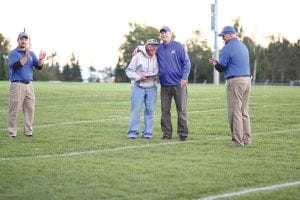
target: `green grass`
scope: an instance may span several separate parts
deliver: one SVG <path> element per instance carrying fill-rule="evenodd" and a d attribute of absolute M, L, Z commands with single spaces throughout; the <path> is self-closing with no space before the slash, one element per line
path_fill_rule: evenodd
<path fill-rule="evenodd" d="M 128 126 L 130 99 L 130 84 L 49 83 L 35 82 L 36 106 L 33 138 L 23 137 L 23 117 L 21 112 L 19 116 L 17 139 L 7 138 L 7 128 L 8 82 L 0 82 L 0 199 L 44 199 L 76 199 L 80 200 L 103 199 L 172 199 L 198 199 L 208 196 L 285 183 L 300 181 L 300 87 L 285 87 L 253 86 L 250 99 L 250 110 L 253 139 L 253 145 L 242 148 L 230 147 L 230 135 L 226 112 L 225 85 L 216 86 L 208 85 L 189 85 L 189 97 L 188 102 L 190 135 L 188 141 L 180 142 L 176 133 L 176 114 L 173 102 L 172 117 L 175 132 L 172 141 L 166 142 L 161 140 L 160 121 L 160 100 L 157 101 L 154 128 L 154 136 L 150 141 L 139 138 L 133 142 L 125 138 Z M 300 185 L 290 187 L 247 194 L 229 199 L 300 199 Z"/>

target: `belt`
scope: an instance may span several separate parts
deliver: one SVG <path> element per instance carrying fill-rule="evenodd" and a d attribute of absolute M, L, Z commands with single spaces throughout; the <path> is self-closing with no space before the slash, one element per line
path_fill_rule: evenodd
<path fill-rule="evenodd" d="M 227 80 L 230 79 L 238 77 L 250 77 L 250 75 L 243 75 L 239 76 L 230 76 L 226 78 Z"/>
<path fill-rule="evenodd" d="M 26 81 L 18 80 L 14 80 L 10 82 L 15 82 L 19 83 L 28 84 L 30 83 L 30 81 Z"/>
<path fill-rule="evenodd" d="M 156 85 L 149 86 L 145 86 L 135 85 L 138 87 L 142 89 L 147 89 L 156 87 Z"/>

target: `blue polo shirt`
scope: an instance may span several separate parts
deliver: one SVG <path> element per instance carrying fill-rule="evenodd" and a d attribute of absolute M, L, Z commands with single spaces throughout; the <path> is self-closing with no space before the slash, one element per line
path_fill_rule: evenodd
<path fill-rule="evenodd" d="M 25 55 L 25 51 L 20 51 L 18 47 L 17 47 L 9 53 L 8 58 L 9 73 L 9 77 L 10 81 L 17 81 L 15 80 L 22 81 L 32 81 L 33 79 L 33 67 L 38 66 L 38 60 L 35 54 L 31 51 L 30 52 L 30 57 L 25 64 L 21 67 L 17 69 L 14 69 L 13 66 L 15 63 L 20 61 Z"/>
<path fill-rule="evenodd" d="M 190 71 L 191 65 L 189 57 L 186 51 L 183 46 L 183 45 L 178 42 L 172 40 L 167 44 L 161 44 L 158 46 L 157 53 L 156 53 L 159 66 L 160 82 L 161 86 L 176 86 L 180 84 L 180 80 L 188 80 L 188 78 Z"/>
<path fill-rule="evenodd" d="M 250 70 L 249 55 L 247 47 L 241 42 L 236 38 L 232 38 L 232 39 L 228 41 L 226 45 L 222 48 L 220 56 L 219 63 L 220 65 L 224 66 L 224 78 L 226 79 L 230 77 L 237 76 L 250 76 Z"/>

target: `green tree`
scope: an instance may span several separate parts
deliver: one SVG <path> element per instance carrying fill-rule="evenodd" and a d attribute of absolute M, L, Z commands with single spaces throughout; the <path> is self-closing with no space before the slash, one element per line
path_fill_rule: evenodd
<path fill-rule="evenodd" d="M 47 60 L 50 60 L 49 69 L 49 70 L 52 74 L 52 79 L 50 80 L 60 80 L 61 78 L 61 73 L 59 69 L 60 69 L 59 63 L 57 61 L 54 65 L 55 59 L 57 56 L 57 52 L 55 51 L 53 52 L 49 55 L 47 56 Z"/>
<path fill-rule="evenodd" d="M 258 82 L 264 83 L 262 82 L 268 82 L 269 79 L 268 72 L 266 69 L 266 68 L 269 64 L 267 63 L 269 62 L 266 56 L 266 49 L 261 47 L 260 53 L 258 54 L 258 58 L 259 62 L 257 62 L 256 73 L 253 73 L 253 81 L 252 79 L 253 84 L 254 84 Z"/>
<path fill-rule="evenodd" d="M 300 38 L 296 43 L 292 44 L 291 50 L 291 54 L 290 59 L 291 63 L 287 70 L 287 71 L 290 76 L 290 80 L 300 80 Z"/>
<path fill-rule="evenodd" d="M 237 33 L 237 36 L 242 39 L 244 36 L 245 38 L 245 32 L 243 27 L 241 26 L 240 21 L 240 17 L 237 18 L 232 21 L 234 21 L 234 25 L 233 25 Z"/>
<path fill-rule="evenodd" d="M 202 36 L 201 31 L 197 30 L 193 32 L 193 35 L 191 39 L 187 40 L 186 44 L 187 46 L 187 51 L 189 55 L 191 63 L 191 70 L 189 78 L 189 81 L 194 83 L 201 82 L 205 81 L 212 82 L 213 73 L 213 69 L 210 65 L 208 61 L 208 60 L 212 54 L 211 50 L 208 46 L 207 41 L 206 39 L 202 39 Z"/>
<path fill-rule="evenodd" d="M 57 55 L 58 54 L 54 51 L 55 52 L 49 53 L 51 54 L 47 56 L 47 60 L 51 60 L 50 65 L 50 67 L 54 66 L 54 62 L 55 58 Z"/>
<path fill-rule="evenodd" d="M 88 78 L 88 82 L 96 82 L 98 80 L 99 83 L 99 77 L 97 77 L 95 73 L 96 71 L 96 69 L 92 66 L 90 66 L 89 69 L 89 73 L 90 73 Z"/>
<path fill-rule="evenodd" d="M 130 62 L 132 57 L 132 53 L 137 46 L 143 44 L 145 44 L 145 41 L 151 38 L 159 40 L 159 30 L 155 28 L 150 26 L 142 25 L 135 23 L 129 23 L 130 29 L 129 33 L 123 37 L 125 37 L 125 42 L 120 46 L 119 50 L 120 54 L 117 65 L 115 71 L 116 81 L 119 82 L 127 82 L 130 80 L 126 77 L 125 70 L 127 66 L 128 66 Z"/>
<path fill-rule="evenodd" d="M 73 80 L 71 78 L 71 68 L 69 64 L 67 64 L 63 66 L 63 70 L 61 80 L 64 81 L 69 81 Z"/>
<path fill-rule="evenodd" d="M 0 80 L 8 80 L 8 69 L 7 60 L 9 52 L 10 46 L 9 42 L 0 32 Z"/>
<path fill-rule="evenodd" d="M 50 68 L 49 66 L 49 69 L 53 75 L 53 79 L 51 80 L 61 80 L 61 77 L 62 75 L 60 71 L 60 66 L 58 62 L 56 62 L 54 66 L 53 64 Z"/>
<path fill-rule="evenodd" d="M 261 57 L 261 52 L 262 54 L 263 48 L 261 46 L 256 44 L 250 37 L 246 36 L 242 39 L 242 41 L 247 47 L 249 51 L 250 61 L 250 66 L 252 73 L 253 77 L 252 80 L 252 84 L 255 84 L 256 81 L 257 71 L 258 64 Z"/>
<path fill-rule="evenodd" d="M 104 78 L 102 78 L 104 82 L 110 82 L 108 81 L 112 79 L 111 78 L 115 76 L 115 73 L 112 67 L 106 67 L 102 70 L 99 70 L 99 72 L 102 76 Z"/>
<path fill-rule="evenodd" d="M 34 80 L 42 81 L 46 81 L 53 80 L 53 74 L 48 64 L 44 65 L 42 70 L 34 70 L 34 74 L 33 76 Z"/>
<path fill-rule="evenodd" d="M 291 48 L 292 47 L 289 41 L 280 35 L 276 36 L 273 35 L 269 37 L 271 42 L 270 42 L 266 51 L 266 55 L 268 60 L 268 63 L 267 70 L 269 70 L 269 80 L 270 78 L 272 84 L 277 83 L 281 83 L 288 82 L 290 79 L 288 74 L 287 73 L 287 69 L 290 64 Z"/>
<path fill-rule="evenodd" d="M 80 67 L 79 62 L 76 58 L 74 54 L 72 53 L 70 60 L 71 65 L 67 64 L 63 67 L 62 80 L 65 81 L 69 81 L 82 82 L 83 80 L 81 75 L 81 71 Z"/>

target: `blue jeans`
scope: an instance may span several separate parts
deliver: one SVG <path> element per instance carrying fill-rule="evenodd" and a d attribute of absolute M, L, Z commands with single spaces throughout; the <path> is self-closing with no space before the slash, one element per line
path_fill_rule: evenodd
<path fill-rule="evenodd" d="M 135 138 L 138 136 L 140 127 L 140 115 L 143 104 L 145 104 L 144 115 L 144 129 L 142 133 L 142 137 L 145 138 L 151 138 L 152 136 L 153 126 L 153 122 L 155 110 L 156 98 L 157 94 L 157 90 L 156 86 L 155 86 L 148 88 L 142 88 L 135 85 L 133 87 L 132 85 L 131 98 L 131 111 L 130 116 L 129 129 L 127 135 L 128 138 Z"/>

